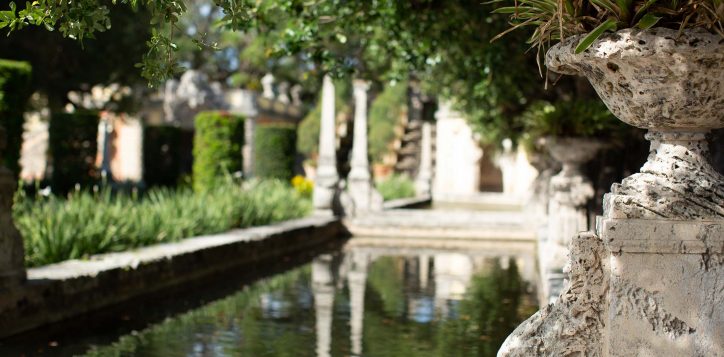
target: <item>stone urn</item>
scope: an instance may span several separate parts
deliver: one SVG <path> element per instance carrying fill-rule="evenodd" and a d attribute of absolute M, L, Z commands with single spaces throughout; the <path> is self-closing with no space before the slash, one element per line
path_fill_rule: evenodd
<path fill-rule="evenodd" d="M 695 218 L 724 217 L 724 181 L 708 162 L 708 146 L 704 135 L 713 129 L 724 127 L 724 45 L 721 37 L 704 31 L 688 30 L 681 33 L 672 29 L 656 28 L 644 31 L 629 29 L 605 35 L 582 53 L 576 55 L 574 50 L 581 36 L 569 38 L 550 49 L 546 56 L 547 68 L 560 73 L 586 76 L 603 101 L 616 117 L 628 124 L 649 130 L 646 138 L 651 141 L 651 153 L 640 173 L 627 178 L 605 199 L 612 217 L 662 218 L 667 217 Z"/>
<path fill-rule="evenodd" d="M 679 31 L 661 28 L 646 30 L 628 29 L 604 35 L 579 55 L 574 50 L 583 36 L 571 37 L 552 47 L 545 56 L 548 68 L 559 73 L 585 76 L 614 115 L 628 124 L 649 130 L 645 137 L 651 142 L 650 156 L 639 172 L 624 179 L 604 196 L 604 215 L 597 218 L 595 232 L 580 233 L 572 240 L 567 268 L 569 283 L 555 303 L 546 306 L 518 327 L 499 350 L 498 356 L 620 356 L 643 355 L 672 356 L 724 356 L 724 237 L 724 177 L 710 165 L 706 135 L 710 130 L 724 127 L 724 41 L 721 36 L 698 30 Z"/>

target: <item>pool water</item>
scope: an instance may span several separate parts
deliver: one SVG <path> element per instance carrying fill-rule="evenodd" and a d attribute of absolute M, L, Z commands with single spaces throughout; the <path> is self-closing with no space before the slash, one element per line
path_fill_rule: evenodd
<path fill-rule="evenodd" d="M 536 311 L 534 278 L 521 276 L 521 265 L 529 266 L 534 263 L 513 256 L 478 254 L 473 250 L 399 249 L 349 244 L 341 250 L 317 256 L 312 262 L 248 285 L 225 297 L 129 333 L 114 337 L 109 344 L 90 344 L 82 348 L 88 356 L 314 356 L 320 357 L 335 356 L 415 357 L 434 356 L 494 356 L 507 335 L 521 322 Z"/>

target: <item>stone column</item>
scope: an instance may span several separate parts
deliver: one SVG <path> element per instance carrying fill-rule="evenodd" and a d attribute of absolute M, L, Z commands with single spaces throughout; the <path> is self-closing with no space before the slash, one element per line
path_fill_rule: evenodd
<path fill-rule="evenodd" d="M 24 250 L 22 238 L 19 232 L 13 223 L 12 210 L 13 199 L 17 186 L 15 178 L 11 171 L 4 166 L 3 153 L 6 147 L 6 130 L 0 125 L 0 291 L 11 288 L 20 284 L 26 280 L 26 273 L 24 263 Z"/>
<path fill-rule="evenodd" d="M 370 169 L 368 153 L 368 140 L 367 109 L 368 103 L 367 92 L 369 88 L 369 83 L 362 80 L 354 80 L 353 84 L 355 104 L 354 131 L 354 136 L 348 190 L 354 205 L 354 212 L 347 212 L 348 214 L 369 211 L 377 211 L 382 209 L 382 201 L 381 197 L 372 184 L 372 177 L 370 173 Z"/>
<path fill-rule="evenodd" d="M 548 210 L 549 215 L 545 240 L 540 242 L 539 252 L 542 280 L 541 292 L 545 300 L 549 302 L 555 301 L 563 288 L 564 280 L 563 268 L 567 259 L 568 247 L 572 238 L 579 232 L 589 230 L 586 204 L 593 196 L 594 192 L 592 184 L 581 172 L 582 165 L 593 158 L 600 147 L 599 143 L 588 139 L 566 138 L 549 138 L 547 144 L 552 157 L 562 165 L 562 170 L 550 179 Z"/>
<path fill-rule="evenodd" d="M 417 196 L 431 196 L 432 175 L 433 177 L 432 170 L 432 124 L 426 121 L 422 125 L 421 152 L 420 161 L 420 165 L 415 183 L 416 189 Z"/>
<path fill-rule="evenodd" d="M 266 75 L 262 77 L 261 82 L 263 89 L 262 96 L 263 98 L 272 99 L 272 100 L 276 97 L 274 92 L 274 88 L 273 87 L 275 78 L 271 73 L 267 73 Z"/>
<path fill-rule="evenodd" d="M 335 94 L 334 85 L 331 78 L 326 75 L 323 80 L 322 99 L 322 107 L 320 129 L 318 165 L 313 196 L 314 208 L 319 212 L 327 213 L 331 214 L 339 180 L 336 164 L 335 113 Z"/>
<path fill-rule="evenodd" d="M 367 268 L 369 261 L 369 256 L 365 254 L 354 254 L 352 258 L 352 268 L 348 275 L 348 280 L 350 295 L 351 321 L 350 322 L 351 352 L 352 356 L 362 356 L 363 327 L 365 303 L 365 288 L 367 276 Z"/>
<path fill-rule="evenodd" d="M 333 257 L 329 254 L 324 254 L 314 259 L 312 263 L 312 288 L 314 297 L 316 320 L 316 352 L 318 357 L 327 357 L 331 356 L 331 348 L 334 296 L 335 289 L 334 286 L 334 276 L 332 268 Z"/>

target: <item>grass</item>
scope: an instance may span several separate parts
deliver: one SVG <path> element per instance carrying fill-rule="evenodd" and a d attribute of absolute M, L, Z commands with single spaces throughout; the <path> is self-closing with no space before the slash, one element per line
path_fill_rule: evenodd
<path fill-rule="evenodd" d="M 376 187 L 379 192 L 385 201 L 397 199 L 415 197 L 416 193 L 415 190 L 415 186 L 412 180 L 407 175 L 398 175 L 394 174 L 381 181 L 377 182 Z"/>
<path fill-rule="evenodd" d="M 257 181 L 241 184 L 230 182 L 224 183 L 202 193 L 195 193 L 189 188 L 153 190 L 143 197 L 123 195 L 113 195 L 107 189 L 96 192 L 76 192 L 66 198 L 52 196 L 31 198 L 18 194 L 14 208 L 15 221 L 24 238 L 27 266 L 38 266 L 70 259 L 83 259 L 95 254 L 123 251 L 159 243 L 172 242 L 198 235 L 218 233 L 234 228 L 240 228 L 267 224 L 304 216 L 312 210 L 310 201 L 300 196 L 288 183 L 279 181 Z"/>

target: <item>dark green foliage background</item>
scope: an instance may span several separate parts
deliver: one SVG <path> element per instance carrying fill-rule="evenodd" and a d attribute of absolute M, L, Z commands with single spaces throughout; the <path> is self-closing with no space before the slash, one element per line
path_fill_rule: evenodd
<path fill-rule="evenodd" d="M 28 98 L 31 92 L 30 86 L 32 74 L 32 69 L 29 63 L 25 62 L 6 60 L 0 59 L 0 125 L 6 129 L 7 139 L 7 145 L 5 150 L 1 154 L 6 166 L 18 176 L 19 170 L 19 160 L 22 141 L 23 126 L 24 120 L 23 115 Z"/>
<path fill-rule="evenodd" d="M 95 161 L 97 153 L 97 142 L 99 119 L 98 112 L 79 111 L 72 113 L 54 113 L 51 118 L 49 129 L 49 148 L 53 171 L 51 181 L 52 190 L 57 194 L 63 194 L 73 189 L 77 183 L 82 187 L 86 187 L 97 180 L 97 171 L 95 167 Z"/>
<path fill-rule="evenodd" d="M 297 131 L 295 126 L 291 124 L 269 124 L 256 127 L 254 153 L 255 157 L 254 162 L 254 171 L 255 175 L 261 178 L 276 178 L 284 180 L 289 180 L 293 176 L 296 153 L 297 137 Z"/>
<path fill-rule="evenodd" d="M 193 169 L 193 186 L 195 191 L 204 191 L 210 188 L 226 175 L 241 171 L 242 167 L 242 148 L 244 141 L 244 117 L 223 112 L 216 111 L 200 112 L 195 119 L 195 131 L 193 154 L 194 158 Z"/>
<path fill-rule="evenodd" d="M 143 149 L 143 165 L 144 181 L 147 186 L 173 186 L 177 185 L 182 177 L 191 173 L 193 142 L 193 131 L 171 126 L 149 126 L 144 128 Z"/>

